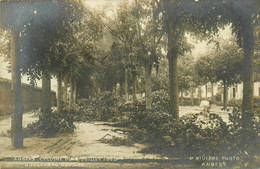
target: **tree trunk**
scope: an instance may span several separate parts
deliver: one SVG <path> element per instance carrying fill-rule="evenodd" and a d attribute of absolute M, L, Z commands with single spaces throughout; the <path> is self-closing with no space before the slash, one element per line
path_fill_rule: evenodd
<path fill-rule="evenodd" d="M 98 87 L 96 93 L 99 98 L 101 91 L 100 87 Z"/>
<path fill-rule="evenodd" d="M 23 107 L 21 89 L 21 74 L 18 62 L 18 55 L 17 57 L 18 51 L 17 53 L 15 52 L 19 50 L 16 47 L 16 41 L 19 35 L 14 32 L 12 33 L 11 42 L 11 76 L 12 82 L 11 80 L 12 100 L 12 110 L 11 129 L 11 139 L 12 147 L 16 149 L 21 147 L 22 149 L 23 145 L 22 125 L 23 111 Z"/>
<path fill-rule="evenodd" d="M 127 74 L 127 70 L 125 67 L 125 81 L 124 85 L 125 91 L 125 100 L 127 103 L 128 99 L 128 81 Z"/>
<path fill-rule="evenodd" d="M 207 84 L 205 84 L 205 96 L 207 100 L 208 89 L 207 91 Z"/>
<path fill-rule="evenodd" d="M 117 89 L 117 85 L 115 83 L 114 90 L 115 97 L 117 97 L 118 93 Z"/>
<path fill-rule="evenodd" d="M 181 105 L 183 105 L 183 87 L 181 85 Z"/>
<path fill-rule="evenodd" d="M 60 73 L 58 73 L 57 80 L 57 112 L 60 113 L 62 109 L 62 78 Z"/>
<path fill-rule="evenodd" d="M 226 82 L 224 79 L 223 84 L 224 82 L 224 88 L 223 99 L 224 105 L 223 109 L 226 110 L 227 106 L 227 89 Z"/>
<path fill-rule="evenodd" d="M 152 66 L 148 63 L 146 63 L 145 66 L 145 97 L 146 105 L 146 109 L 151 109 L 152 105 L 152 99 L 151 95 L 152 89 L 151 74 Z"/>
<path fill-rule="evenodd" d="M 116 83 L 113 83 L 112 89 L 112 93 L 114 96 L 115 98 L 117 96 L 116 85 Z"/>
<path fill-rule="evenodd" d="M 136 76 L 136 71 L 134 71 L 136 70 L 132 71 L 133 83 L 133 92 L 132 90 L 133 94 L 133 101 L 136 102 L 137 101 L 136 92 L 136 81 L 137 83 Z"/>
<path fill-rule="evenodd" d="M 76 105 L 77 101 L 77 82 L 76 81 L 72 84 L 74 85 L 73 90 L 73 103 L 75 103 Z"/>
<path fill-rule="evenodd" d="M 70 79 L 70 91 L 69 95 L 70 93 L 69 98 L 69 106 L 71 107 L 73 104 L 73 82 L 71 77 Z"/>
<path fill-rule="evenodd" d="M 168 50 L 168 55 L 169 73 L 169 78 L 170 94 L 169 92 L 170 98 L 170 113 L 175 119 L 179 119 L 179 111 L 178 94 L 178 81 L 177 64 L 177 57 L 174 50 L 172 49 L 171 44 L 167 44 L 169 45 Z M 171 43 L 170 39 L 168 43 Z"/>
<path fill-rule="evenodd" d="M 243 92 L 242 111 L 242 117 L 244 121 L 245 119 L 245 113 L 248 112 L 253 112 L 253 103 L 254 77 L 253 69 L 254 70 L 253 58 L 254 54 L 254 38 L 253 31 L 250 29 L 248 29 L 247 35 L 244 39 L 244 43 L 243 41 L 244 47 L 243 46 L 244 50 L 243 71 Z M 246 120 L 245 123 L 247 123 Z"/>
<path fill-rule="evenodd" d="M 249 112 L 253 113 L 253 101 L 254 81 L 254 61 L 253 63 L 254 55 L 254 40 L 253 29 L 251 26 L 249 29 L 249 27 L 244 31 L 247 31 L 248 32 L 244 32 L 244 38 L 243 47 L 244 51 L 243 70 L 243 92 L 242 111 L 242 124 L 243 128 L 251 127 L 248 125 L 251 124 L 251 119 L 247 117 L 247 112 Z M 249 22 L 248 25 L 251 25 Z"/>
<path fill-rule="evenodd" d="M 169 74 L 170 92 L 170 112 L 176 120 L 177 119 L 179 118 L 179 111 L 178 94 L 178 81 L 177 64 L 177 57 L 175 56 L 170 56 L 168 57 L 169 63 Z"/>
<path fill-rule="evenodd" d="M 211 101 L 213 104 L 214 100 L 214 84 L 215 83 L 211 82 Z"/>
<path fill-rule="evenodd" d="M 191 105 L 194 106 L 194 86 L 195 85 L 191 84 Z"/>
<path fill-rule="evenodd" d="M 199 102 L 203 101 L 202 100 L 202 93 L 201 86 L 199 86 L 198 91 Z"/>
<path fill-rule="evenodd" d="M 173 117 L 174 118 L 178 120 L 179 118 L 179 103 L 178 96 L 179 98 L 178 87 L 178 76 L 177 67 L 178 49 L 178 45 L 176 42 L 178 41 L 179 35 L 173 24 L 177 24 L 172 22 L 174 22 L 173 19 L 174 19 L 172 15 L 168 15 L 166 19 L 167 19 L 168 27 L 168 53 L 167 53 L 169 68 L 169 80 L 170 94 L 169 92 L 170 100 L 170 109 L 169 111 L 170 113 Z"/>
<path fill-rule="evenodd" d="M 63 82 L 64 81 L 63 93 L 62 91 L 63 95 L 63 101 L 66 106 L 67 102 L 67 93 L 68 83 L 67 78 L 64 78 Z"/>
<path fill-rule="evenodd" d="M 120 84 L 118 83 L 116 83 L 115 87 L 116 97 L 120 97 Z"/>
<path fill-rule="evenodd" d="M 119 88 L 119 96 L 122 97 L 123 95 L 124 90 L 123 87 L 123 83 L 120 83 Z"/>
<path fill-rule="evenodd" d="M 48 72 L 44 71 L 42 73 L 42 104 L 41 108 L 43 112 L 46 111 L 50 111 L 51 109 L 51 85 L 50 74 Z"/>
<path fill-rule="evenodd" d="M 108 80 L 107 87 L 108 91 L 109 91 L 113 94 L 114 94 L 113 91 L 114 87 L 113 89 L 114 86 L 115 85 Z"/>

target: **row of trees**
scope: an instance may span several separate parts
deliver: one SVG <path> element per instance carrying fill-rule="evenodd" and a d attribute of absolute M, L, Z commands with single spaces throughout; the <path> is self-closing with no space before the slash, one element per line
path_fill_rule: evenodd
<path fill-rule="evenodd" d="M 11 129 L 12 137 L 11 137 L 13 148 L 23 148 L 22 123 L 23 105 L 21 95 L 21 75 L 27 75 L 34 85 L 36 80 L 42 78 L 42 114 L 46 111 L 51 111 L 51 77 L 56 76 L 58 84 L 57 99 L 57 112 L 59 113 L 62 109 L 62 82 L 64 82 L 64 89 L 63 93 L 65 102 L 67 99 L 67 87 L 70 86 L 70 95 L 69 104 L 71 105 L 76 101 L 78 86 L 82 83 L 89 83 L 91 69 L 94 61 L 95 41 L 100 37 L 100 25 L 92 14 L 87 12 L 82 3 L 78 1 L 69 1 L 65 2 L 48 2 L 30 3 L 32 2 L 21 3 L 1 2 L 1 11 L 3 15 L 1 18 L 1 27 L 7 30 L 1 32 L 7 38 L 3 41 L 7 44 L 2 46 L 1 52 L 6 56 L 6 60 L 11 64 L 12 82 L 13 113 Z M 20 16 L 19 21 L 17 21 L 11 16 Z M 9 11 L 14 11 L 15 15 L 10 15 Z"/>
<path fill-rule="evenodd" d="M 124 83 L 125 99 L 128 100 L 128 92 L 129 81 L 132 85 L 132 90 L 133 100 L 136 101 L 136 93 L 137 77 L 145 79 L 146 107 L 146 108 L 150 110 L 152 101 L 151 99 L 152 83 L 151 75 L 153 66 L 158 66 L 159 59 L 162 55 L 161 50 L 163 46 L 162 40 L 165 35 L 165 31 L 163 29 L 162 18 L 157 18 L 153 12 L 156 5 L 147 1 L 136 1 L 132 3 L 124 2 L 118 9 L 117 13 L 116 18 L 112 19 L 110 18 L 108 19 L 104 18 L 104 23 L 107 27 L 109 32 L 111 33 L 114 40 L 114 46 L 111 58 L 116 60 L 113 67 L 117 65 L 123 65 L 123 68 L 120 73 L 124 79 L 119 80 L 115 78 L 112 80 L 114 80 L 113 84 L 117 84 L 119 82 L 122 86 Z M 144 77 L 140 77 L 140 76 L 144 70 Z M 111 60 L 107 61 L 111 63 Z"/>
<path fill-rule="evenodd" d="M 21 84 L 21 73 L 29 75 L 32 80 L 42 77 L 43 95 L 43 109 L 50 109 L 50 76 L 56 76 L 58 81 L 57 111 L 60 112 L 62 108 L 62 81 L 64 85 L 64 92 L 66 98 L 68 82 L 70 87 L 70 106 L 73 102 L 73 92 L 76 97 L 79 90 L 82 96 L 89 96 L 94 91 L 86 90 L 86 86 L 94 86 L 103 90 L 114 90 L 118 83 L 124 86 L 125 99 L 128 100 L 129 81 L 132 87 L 133 100 L 136 100 L 137 87 L 140 79 L 145 80 L 146 108 L 151 110 L 152 72 L 153 68 L 158 69 L 161 58 L 166 57 L 168 61 L 168 70 L 170 105 L 170 113 L 175 119 L 179 119 L 179 89 L 187 89 L 187 81 L 196 82 L 196 77 L 184 67 L 189 60 L 183 59 L 178 65 L 178 61 L 191 47 L 187 42 L 185 34 L 188 32 L 199 37 L 212 39 L 213 35 L 218 33 L 219 29 L 227 24 L 232 23 L 232 29 L 237 38 L 238 44 L 243 50 L 243 69 L 242 78 L 244 83 L 243 96 L 243 112 L 253 111 L 253 68 L 254 40 L 253 31 L 258 22 L 259 2 L 255 0 L 248 2 L 237 0 L 222 1 L 216 0 L 201 0 L 197 1 L 183 0 L 137 0 L 129 2 L 125 2 L 120 5 L 114 18 L 107 17 L 104 13 L 98 13 L 86 9 L 81 2 L 75 1 L 39 3 L 27 3 L 11 5 L 7 2 L 1 2 L 1 10 L 3 14 L 1 26 L 5 29 L 11 30 L 10 47 L 13 101 L 12 136 L 13 145 L 16 149 L 22 147 L 22 115 Z M 211 82 L 222 80 L 225 87 L 237 80 L 231 80 L 228 71 L 233 72 L 228 65 L 224 70 L 222 64 L 231 61 L 241 61 L 240 53 L 235 52 L 237 45 L 218 50 L 216 57 L 205 56 L 206 64 L 214 64 L 217 68 L 209 71 L 214 75 L 207 75 L 208 70 L 204 70 L 204 63 L 197 62 L 199 72 L 201 67 L 201 78 Z M 238 72 L 234 77 L 236 79 L 242 73 Z M 19 21 L 11 16 L 20 16 Z M 15 11 L 15 15 L 11 15 L 9 11 Z M 236 69 L 240 65 L 234 65 Z"/>
<path fill-rule="evenodd" d="M 117 14 L 115 18 L 104 23 L 114 38 L 113 59 L 116 60 L 113 67 L 110 59 L 109 62 L 111 69 L 105 69 L 110 71 L 111 76 L 107 76 L 114 86 L 118 83 L 124 84 L 125 97 L 128 98 L 128 82 L 131 82 L 133 98 L 135 101 L 136 87 L 136 78 L 145 80 L 146 109 L 151 109 L 151 72 L 153 67 L 157 69 L 161 58 L 166 56 L 168 60 L 169 83 L 170 105 L 171 114 L 178 119 L 178 92 L 190 88 L 192 94 L 195 86 L 199 86 L 209 82 L 214 83 L 222 80 L 224 88 L 224 100 L 226 108 L 226 92 L 227 87 L 242 80 L 244 81 L 244 98 L 243 109 L 252 111 L 252 95 L 253 73 L 248 71 L 253 69 L 253 65 L 248 63 L 252 61 L 253 55 L 254 37 L 252 37 L 253 28 L 257 25 L 258 21 L 257 14 L 257 1 L 251 1 L 248 5 L 241 1 L 234 2 L 232 1 L 198 1 L 194 2 L 186 1 L 150 1 L 140 0 L 129 3 L 125 3 L 117 9 Z M 215 36 L 221 28 L 231 23 L 231 28 L 235 36 L 228 44 L 223 43 L 221 47 L 216 42 L 216 48 L 210 53 L 200 59 L 195 63 L 184 57 L 185 53 L 192 48 L 187 42 L 185 34 L 188 32 L 200 38 L 207 38 L 212 42 L 216 41 Z M 113 69 L 121 70 L 115 66 L 119 64 L 124 65 L 125 76 L 122 68 L 120 73 L 121 80 L 115 77 L 112 79 L 114 73 Z M 233 4 L 238 4 L 244 7 L 242 10 L 251 7 L 252 11 L 245 11 L 243 15 L 238 14 L 239 7 Z M 247 68 L 242 72 L 243 69 L 241 63 L 243 60 L 243 66 Z M 201 7 L 204 11 L 199 11 Z M 245 52 L 245 50 L 250 50 L 250 52 Z"/>
<path fill-rule="evenodd" d="M 195 68 L 198 72 L 199 78 L 203 79 L 202 83 L 203 82 L 206 83 L 210 82 L 212 85 L 212 90 L 213 88 L 213 83 L 219 82 L 220 81 L 222 83 L 223 87 L 223 96 L 224 108 L 226 108 L 227 98 L 227 90 L 231 85 L 239 83 L 242 81 L 242 76 L 241 78 L 242 72 L 243 62 L 243 53 L 241 48 L 235 43 L 234 39 L 230 39 L 232 40 L 222 41 L 221 46 L 202 57 L 198 60 L 195 66 Z"/>

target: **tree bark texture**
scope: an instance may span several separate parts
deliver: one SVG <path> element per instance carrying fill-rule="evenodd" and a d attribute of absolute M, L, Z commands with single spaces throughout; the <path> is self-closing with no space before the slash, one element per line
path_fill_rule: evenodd
<path fill-rule="evenodd" d="M 124 74 L 125 78 L 124 88 L 125 92 L 125 100 L 127 103 L 128 99 L 128 81 L 127 74 L 127 70 L 125 67 L 125 76 Z"/>
<path fill-rule="evenodd" d="M 181 105 L 183 105 L 183 87 L 181 85 Z"/>
<path fill-rule="evenodd" d="M 194 106 L 194 86 L 195 85 L 191 84 L 190 93 L 191 91 L 191 105 Z"/>
<path fill-rule="evenodd" d="M 205 86 L 205 96 L 207 100 L 208 96 L 207 93 L 208 95 L 207 85 L 206 83 Z"/>
<path fill-rule="evenodd" d="M 70 79 L 70 91 L 69 95 L 70 93 L 69 98 L 69 106 L 71 107 L 73 104 L 73 81 L 71 77 Z"/>
<path fill-rule="evenodd" d="M 42 74 L 42 107 L 41 105 L 42 111 L 50 111 L 51 109 L 51 81 L 50 77 L 51 77 L 49 73 L 45 71 L 43 71 Z"/>
<path fill-rule="evenodd" d="M 63 82 L 64 81 L 63 93 L 62 91 L 63 96 L 63 100 L 64 104 L 67 104 L 67 94 L 68 82 L 67 78 L 64 78 Z"/>
<path fill-rule="evenodd" d="M 215 83 L 211 82 L 211 101 L 214 102 L 214 84 Z"/>
<path fill-rule="evenodd" d="M 179 111 L 178 94 L 178 82 L 177 65 L 177 57 L 173 57 L 171 56 L 167 59 L 169 59 L 169 74 L 170 92 L 170 112 L 175 119 L 179 119 Z"/>
<path fill-rule="evenodd" d="M 253 111 L 253 87 L 254 77 L 253 79 L 254 73 L 253 74 L 254 66 L 253 62 L 254 50 L 254 46 L 253 33 L 251 32 L 252 33 L 248 33 L 248 35 L 244 40 L 244 51 L 243 70 L 243 97 L 242 108 L 242 112 L 245 113 L 246 111 L 251 112 Z"/>
<path fill-rule="evenodd" d="M 133 94 L 133 101 L 136 102 L 137 101 L 136 92 L 136 82 L 137 84 L 136 75 L 136 71 L 132 71 L 133 85 L 133 92 L 132 90 Z"/>
<path fill-rule="evenodd" d="M 175 119 L 179 119 L 179 113 L 178 88 L 178 81 L 177 62 L 177 47 L 175 35 L 175 31 L 172 24 L 173 24 L 172 22 L 168 21 L 168 55 L 169 73 L 169 78 L 170 94 L 169 92 L 170 100 L 170 113 Z"/>
<path fill-rule="evenodd" d="M 57 77 L 57 86 L 58 84 L 57 91 L 57 111 L 58 113 L 61 112 L 62 108 L 62 77 L 60 73 L 59 73 Z"/>
<path fill-rule="evenodd" d="M 146 63 L 145 66 L 145 97 L 146 105 L 146 109 L 151 109 L 152 107 L 152 96 L 151 98 L 152 87 L 151 74 L 152 66 L 148 63 Z"/>
<path fill-rule="evenodd" d="M 118 93 L 116 83 L 113 88 L 115 89 L 113 89 L 115 97 L 117 97 L 117 91 Z"/>
<path fill-rule="evenodd" d="M 119 96 L 122 97 L 124 92 L 124 90 L 123 85 L 125 84 L 121 83 L 120 82 L 119 89 Z"/>
<path fill-rule="evenodd" d="M 227 89 L 226 80 L 223 81 L 224 85 L 224 89 L 223 96 L 224 107 L 222 108 L 226 109 L 227 107 Z"/>
<path fill-rule="evenodd" d="M 21 91 L 21 74 L 18 61 L 18 54 L 17 56 L 19 50 L 17 46 L 16 47 L 16 42 L 18 38 L 18 34 L 14 32 L 13 32 L 11 36 L 11 81 L 12 101 L 12 110 L 11 129 L 11 141 L 12 147 L 16 149 L 21 147 L 22 149 L 23 145 L 22 125 L 23 111 L 23 105 Z"/>
<path fill-rule="evenodd" d="M 77 101 L 77 82 L 76 81 L 72 84 L 74 85 L 73 90 L 73 103 L 75 103 L 76 105 Z"/>
<path fill-rule="evenodd" d="M 202 99 L 201 95 L 202 97 L 202 93 L 201 86 L 198 87 L 198 93 L 199 101 L 200 103 Z"/>
<path fill-rule="evenodd" d="M 253 113 L 253 102 L 254 82 L 254 41 L 253 28 L 251 27 L 246 28 L 248 29 L 244 28 L 245 33 L 244 31 L 243 33 L 244 35 L 243 40 L 244 38 L 243 45 L 244 51 L 243 70 L 243 92 L 242 111 L 242 124 L 243 128 L 251 127 L 248 125 L 251 124 L 251 119 L 247 117 L 247 114 L 248 112 Z M 251 25 L 250 23 L 247 25 Z"/>

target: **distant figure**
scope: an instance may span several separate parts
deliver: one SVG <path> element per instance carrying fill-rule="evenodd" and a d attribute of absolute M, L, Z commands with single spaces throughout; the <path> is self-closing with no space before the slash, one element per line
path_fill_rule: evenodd
<path fill-rule="evenodd" d="M 211 105 L 210 101 L 206 100 L 202 100 L 200 104 L 200 107 L 204 109 L 203 110 L 202 114 L 204 114 L 204 116 L 207 112 L 208 114 L 211 107 Z"/>

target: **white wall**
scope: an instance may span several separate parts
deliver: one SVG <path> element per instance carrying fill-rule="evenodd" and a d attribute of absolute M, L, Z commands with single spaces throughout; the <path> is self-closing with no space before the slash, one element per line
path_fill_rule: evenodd
<path fill-rule="evenodd" d="M 259 87 L 260 89 L 260 82 L 255 82 L 254 85 L 254 96 L 260 96 L 260 92 L 259 94 L 260 91 Z"/>
<path fill-rule="evenodd" d="M 238 100 L 242 100 L 243 96 L 243 83 L 239 83 L 241 84 L 232 85 L 232 86 L 228 88 L 228 100 L 234 99 Z M 260 82 L 255 82 L 254 85 L 254 96 L 260 96 Z M 220 82 L 216 83 L 214 83 L 214 95 L 216 95 L 220 89 L 219 86 L 220 86 Z M 202 93 L 202 98 L 205 98 L 206 96 L 206 92 L 205 85 L 201 87 Z M 208 90 L 207 97 L 210 98 L 211 96 L 211 90 Z M 233 88 L 235 88 L 235 97 L 233 97 Z M 196 89 L 196 93 L 195 95 L 197 98 L 198 94 L 198 89 Z M 222 91 L 222 101 L 223 99 L 223 89 Z M 208 86 L 211 86 L 210 82 L 209 84 L 208 82 Z"/>
<path fill-rule="evenodd" d="M 235 85 L 234 85 L 229 88 L 228 91 L 228 100 L 234 99 L 239 100 L 241 99 L 242 101 L 243 95 L 243 83 Z M 260 82 L 255 82 L 254 85 L 254 90 L 253 92 L 254 96 L 260 96 L 259 90 L 260 86 Z M 235 96 L 237 97 L 233 98 L 233 88 L 236 88 L 236 92 Z"/>
<path fill-rule="evenodd" d="M 218 83 L 214 83 L 213 86 L 213 90 L 214 96 L 217 94 L 218 90 L 219 81 Z M 201 96 L 203 98 L 205 98 L 206 96 L 206 88 L 204 84 L 201 88 L 201 93 L 202 91 Z M 208 83 L 207 86 L 208 86 L 207 95 L 208 98 L 210 98 L 212 94 L 211 93 L 211 83 Z M 196 97 L 198 94 L 198 89 L 196 89 Z"/>
<path fill-rule="evenodd" d="M 7 69 L 6 69 L 8 65 L 8 63 L 4 62 L 4 58 L 0 56 L 0 77 L 7 78 L 7 79 L 11 79 L 11 73 L 8 73 Z M 51 90 L 55 91 L 57 94 L 57 79 L 54 77 L 52 77 L 51 82 Z M 27 81 L 27 76 L 23 76 L 21 80 L 22 82 L 23 83 L 28 84 L 31 82 Z M 41 80 L 36 80 L 37 86 L 37 87 L 41 87 L 42 85 L 42 84 Z"/>

